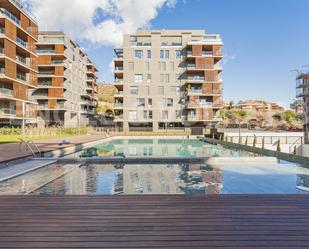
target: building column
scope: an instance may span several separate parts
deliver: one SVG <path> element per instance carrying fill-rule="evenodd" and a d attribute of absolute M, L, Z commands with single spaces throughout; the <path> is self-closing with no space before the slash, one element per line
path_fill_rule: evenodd
<path fill-rule="evenodd" d="M 125 132 L 129 132 L 129 123 L 125 121 L 124 123 L 123 121 L 123 131 Z"/>
<path fill-rule="evenodd" d="M 153 124 L 153 130 L 154 132 L 159 131 L 159 124 L 160 123 L 156 122 L 151 123 Z"/>

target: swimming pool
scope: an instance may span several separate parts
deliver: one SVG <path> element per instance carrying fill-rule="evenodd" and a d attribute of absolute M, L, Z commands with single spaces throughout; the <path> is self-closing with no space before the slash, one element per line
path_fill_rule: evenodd
<path fill-rule="evenodd" d="M 124 165 L 120 164 L 100 164 L 80 165 L 76 164 L 66 165 L 55 164 L 15 178 L 5 182 L 0 183 L 0 195 L 5 195 L 9 194 L 16 195 L 30 194 L 35 195 L 134 195 L 157 194 L 276 194 L 302 194 L 309 193 L 309 169 L 301 167 L 297 165 L 288 163 L 269 164 L 231 165 L 222 165 L 212 166 L 204 164 L 152 164 L 150 163 L 145 165 L 133 164 Z"/>
<path fill-rule="evenodd" d="M 227 156 L 231 157 L 248 156 L 259 156 L 249 152 L 229 149 L 222 147 L 224 146 L 210 144 L 196 139 L 113 139 L 113 140 L 105 142 L 77 153 L 74 155 L 76 156 L 85 158 L 90 157 L 111 157 L 115 156 L 138 157 L 194 157 Z"/>

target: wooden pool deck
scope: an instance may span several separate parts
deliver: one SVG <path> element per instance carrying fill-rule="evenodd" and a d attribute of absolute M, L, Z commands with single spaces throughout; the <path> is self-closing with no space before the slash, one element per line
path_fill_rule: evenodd
<path fill-rule="evenodd" d="M 0 248 L 144 248 L 164 248 L 173 249 L 210 248 L 246 249 L 265 248 L 269 249 L 296 248 L 309 248 L 309 195 L 232 195 L 210 196 L 73 196 L 55 197 L 33 196 L 6 196 L 0 197 Z"/>

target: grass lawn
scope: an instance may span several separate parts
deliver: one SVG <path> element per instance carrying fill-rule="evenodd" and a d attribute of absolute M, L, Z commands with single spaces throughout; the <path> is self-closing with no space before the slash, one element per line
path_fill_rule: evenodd
<path fill-rule="evenodd" d="M 77 136 L 77 134 L 71 135 L 73 134 L 59 134 L 57 135 L 51 135 L 37 136 L 27 137 L 26 135 L 26 140 L 41 140 L 53 138 L 59 138 L 59 139 L 72 136 Z M 0 144 L 15 143 L 21 142 L 21 135 L 0 135 Z M 82 133 L 81 135 L 83 135 Z"/>

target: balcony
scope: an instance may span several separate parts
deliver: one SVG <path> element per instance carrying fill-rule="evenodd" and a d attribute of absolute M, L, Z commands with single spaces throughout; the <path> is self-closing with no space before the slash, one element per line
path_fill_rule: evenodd
<path fill-rule="evenodd" d="M 16 116 L 16 111 L 15 109 L 7 108 L 0 108 L 0 116 Z"/>
<path fill-rule="evenodd" d="M 52 81 L 39 81 L 38 84 L 38 86 L 43 87 L 52 87 Z"/>
<path fill-rule="evenodd" d="M 17 73 L 16 76 L 17 79 L 28 84 L 32 83 L 31 82 L 28 74 Z"/>
<path fill-rule="evenodd" d="M 145 47 L 150 46 L 153 45 L 149 42 L 134 42 L 136 41 L 130 43 L 132 47 L 133 46 L 147 46 Z"/>
<path fill-rule="evenodd" d="M 202 51 L 200 56 L 205 57 L 210 57 L 214 56 L 214 55 L 213 51 Z M 193 56 L 193 52 L 189 50 L 188 52 L 187 50 L 187 57 L 196 57 L 194 56 Z"/>
<path fill-rule="evenodd" d="M 121 115 L 115 115 L 114 117 L 114 121 L 118 121 L 123 120 L 124 117 L 123 114 L 119 114 Z"/>
<path fill-rule="evenodd" d="M 49 76 L 54 76 L 55 75 L 55 71 L 53 70 L 40 70 L 38 74 L 38 76 L 46 76 L 44 77 Z"/>
<path fill-rule="evenodd" d="M 115 104 L 115 108 L 123 108 L 124 106 L 124 104 L 120 102 L 116 103 Z"/>
<path fill-rule="evenodd" d="M 56 53 L 54 49 L 38 49 L 35 51 L 39 54 L 55 54 Z"/>
<path fill-rule="evenodd" d="M 122 97 L 124 93 L 123 91 L 119 91 L 115 93 L 114 96 L 117 97 Z"/>
<path fill-rule="evenodd" d="M 180 42 L 161 42 L 161 46 L 182 46 L 182 43 Z"/>
<path fill-rule="evenodd" d="M 20 45 L 26 48 L 28 48 L 28 43 L 20 38 L 18 37 L 16 37 L 16 42 Z"/>
<path fill-rule="evenodd" d="M 116 66 L 115 68 L 115 72 L 123 71 L 124 68 L 121 66 Z"/>
<path fill-rule="evenodd" d="M 3 95 L 13 97 L 13 89 L 5 88 L 0 88 L 0 95 Z"/>
<path fill-rule="evenodd" d="M 21 63 L 27 66 L 30 66 L 29 60 L 27 58 L 17 55 L 16 56 L 16 60 Z"/>
<path fill-rule="evenodd" d="M 20 26 L 21 22 L 20 20 L 11 13 L 5 9 L 4 8 L 0 8 L 0 13 L 3 14 L 16 24 Z"/>

